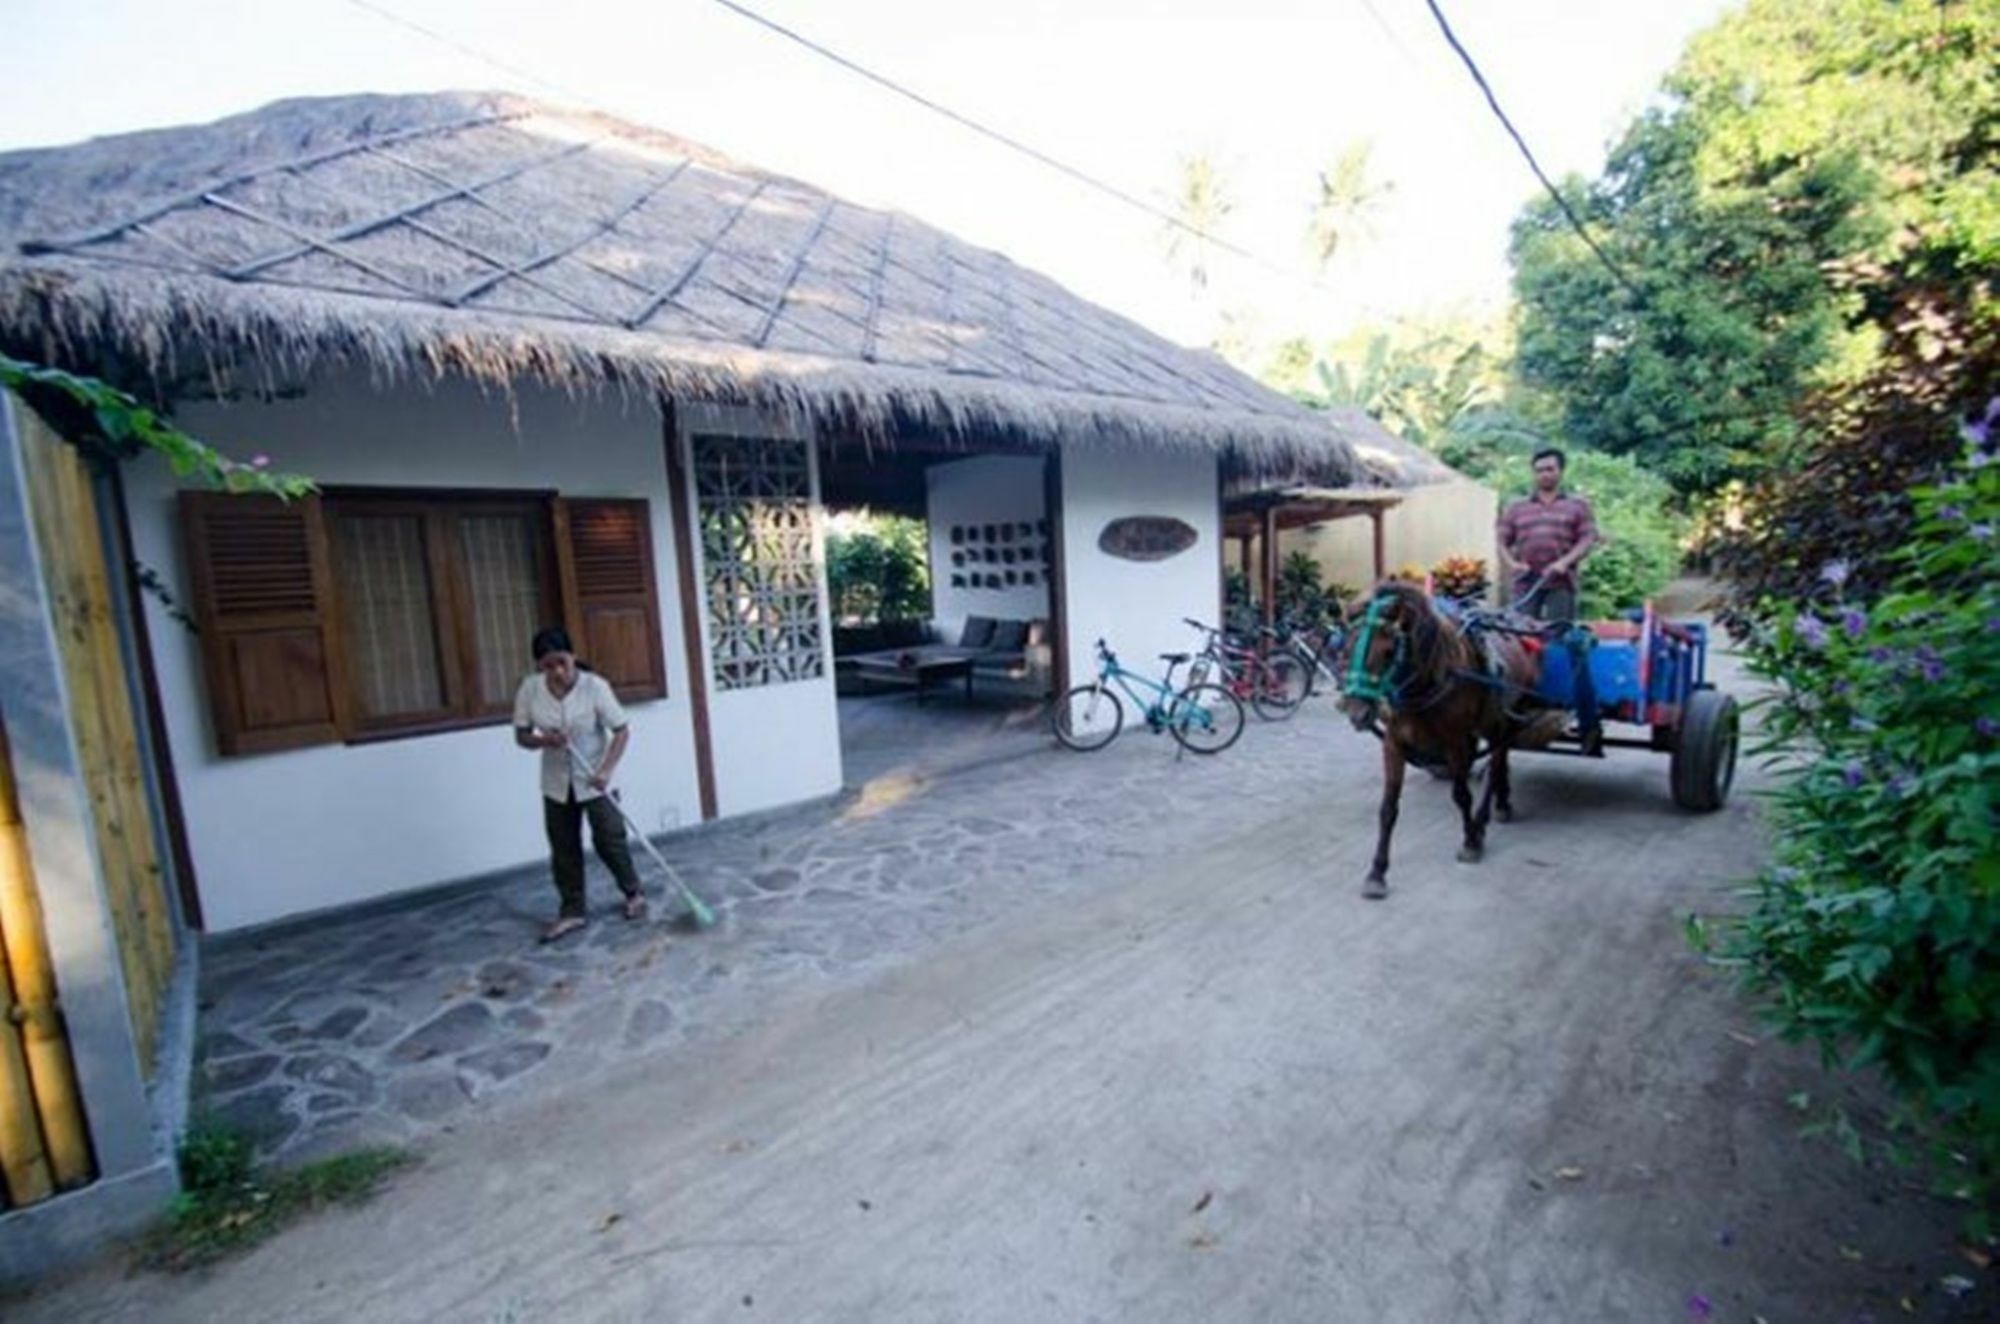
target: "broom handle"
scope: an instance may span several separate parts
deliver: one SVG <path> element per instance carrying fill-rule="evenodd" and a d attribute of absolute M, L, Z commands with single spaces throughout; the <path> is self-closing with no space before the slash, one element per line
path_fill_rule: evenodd
<path fill-rule="evenodd" d="M 636 838 L 650 857 L 676 886 L 686 891 L 686 885 L 668 863 L 645 833 L 624 809 L 607 785 L 602 795 L 612 803 L 615 810 L 626 824 L 632 836 Z M 597 775 L 584 761 L 573 745 L 566 743 L 564 747 L 574 767 L 588 778 Z"/>

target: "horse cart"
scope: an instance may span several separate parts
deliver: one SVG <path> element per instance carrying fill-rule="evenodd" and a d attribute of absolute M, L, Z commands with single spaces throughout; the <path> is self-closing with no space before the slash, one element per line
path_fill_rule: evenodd
<path fill-rule="evenodd" d="M 1736 700 L 1716 689 L 1707 678 L 1709 632 L 1706 624 L 1662 619 L 1649 606 L 1625 619 L 1554 627 L 1533 638 L 1540 648 L 1541 672 L 1534 698 L 1541 706 L 1574 714 L 1574 728 L 1537 748 L 1543 752 L 1590 757 L 1609 747 L 1668 753 L 1670 793 L 1677 806 L 1701 813 L 1724 806 L 1732 787 L 1738 753 L 1740 718 Z M 1465 612 L 1473 629 L 1509 627 Z"/>

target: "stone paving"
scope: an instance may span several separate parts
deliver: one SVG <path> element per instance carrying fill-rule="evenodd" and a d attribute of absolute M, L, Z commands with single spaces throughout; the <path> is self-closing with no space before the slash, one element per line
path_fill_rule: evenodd
<path fill-rule="evenodd" d="M 715 930 L 690 934 L 664 921 L 672 909 L 656 896 L 652 921 L 630 924 L 617 916 L 609 882 L 592 859 L 593 925 L 552 947 L 534 941 L 554 902 L 544 865 L 525 868 L 489 884 L 396 909 L 211 944 L 204 959 L 197 1109 L 256 1134 L 267 1156 L 298 1159 L 372 1141 L 416 1141 L 500 1097 L 577 1084 L 629 1058 L 670 1051 L 691 1035 L 719 1033 L 768 1007 L 771 992 L 855 980 L 937 940 L 1160 858 L 1329 790 L 1327 772 L 1336 760 L 1375 760 L 1373 743 L 1355 735 L 1323 699 L 1288 724 L 1251 723 L 1239 745 L 1216 758 L 1178 757 L 1168 739 L 1130 730 L 1108 749 L 1085 756 L 1043 742 L 1027 754 L 1003 740 L 1004 760 L 942 774 L 888 770 L 828 804 L 663 839 L 666 855 L 722 917 Z"/>

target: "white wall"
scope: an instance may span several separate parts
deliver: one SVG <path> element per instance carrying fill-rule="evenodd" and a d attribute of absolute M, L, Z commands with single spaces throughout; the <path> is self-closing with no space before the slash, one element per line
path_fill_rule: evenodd
<path fill-rule="evenodd" d="M 1047 619 L 1050 597 L 1038 562 L 952 565 L 953 552 L 970 554 L 990 546 L 1019 548 L 1049 541 L 1038 532 L 998 544 L 976 542 L 952 543 L 951 528 L 1025 522 L 1036 527 L 1046 518 L 1045 459 L 1039 456 L 982 456 L 932 465 L 927 471 L 927 514 L 934 617 L 946 642 L 955 642 L 968 615 L 1024 620 Z M 1035 585 L 995 589 L 952 587 L 953 576 L 1018 571 L 1033 567 L 1037 577 Z"/>
<path fill-rule="evenodd" d="M 818 452 L 807 424 L 760 416 L 748 410 L 683 403 L 676 411 L 683 447 L 693 434 L 796 437 L 808 442 L 815 512 L 815 555 L 819 568 L 823 674 L 819 679 L 730 690 L 718 689 L 711 671 L 708 693 L 718 815 L 725 817 L 770 808 L 840 791 L 843 777 L 832 655 L 832 639 L 824 570 L 824 512 L 819 506 Z M 697 586 L 706 585 L 699 534 L 694 539 Z M 704 656 L 712 656 L 709 615 L 700 612 Z M 688 507 L 696 509 L 690 462 Z"/>
<path fill-rule="evenodd" d="M 1107 451 L 1066 447 L 1062 455 L 1066 643 L 1071 685 L 1085 683 L 1096 671 L 1095 641 L 1102 637 L 1130 670 L 1156 676 L 1165 670 L 1159 653 L 1193 651 L 1201 640 L 1183 621 L 1187 616 L 1213 625 L 1220 614 L 1220 522 L 1218 473 L 1213 457 L 1168 452 Z M 1193 547 L 1159 562 L 1135 562 L 1109 556 L 1098 549 L 1098 538 L 1110 520 L 1139 515 L 1180 518 L 1198 531 Z"/>
<path fill-rule="evenodd" d="M 213 931 L 238 928 L 546 858 L 535 756 L 517 749 L 506 725 L 352 746 L 335 745 L 226 759 L 215 755 L 197 640 L 149 597 L 148 622 L 207 926 Z M 669 697 L 632 706 L 633 738 L 620 772 L 628 810 L 650 831 L 685 825 L 700 818 L 661 419 L 650 401 L 578 400 L 525 388 L 511 401 L 459 383 L 378 394 L 357 378 L 315 384 L 302 399 L 274 403 L 189 406 L 179 420 L 188 430 L 239 456 L 268 452 L 276 469 L 306 473 L 325 484 L 556 489 L 567 495 L 645 497 L 650 503 Z M 150 459 L 131 468 L 129 502 L 137 557 L 189 597 L 171 473 Z"/>
<path fill-rule="evenodd" d="M 1496 571 L 1495 528 L 1499 501 L 1493 489 L 1472 481 L 1453 481 L 1408 489 L 1402 502 L 1384 515 L 1385 574 L 1393 575 L 1406 564 L 1428 569 L 1449 556 L 1473 556 L 1486 562 L 1491 577 Z M 1371 519 L 1358 516 L 1279 535 L 1280 557 L 1302 549 L 1319 561 L 1326 578 L 1358 591 L 1369 589 L 1374 581 Z"/>

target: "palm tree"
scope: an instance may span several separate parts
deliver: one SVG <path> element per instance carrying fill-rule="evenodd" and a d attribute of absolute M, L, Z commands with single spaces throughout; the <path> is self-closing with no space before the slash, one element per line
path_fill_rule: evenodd
<path fill-rule="evenodd" d="M 1371 143 L 1359 140 L 1343 149 L 1326 169 L 1317 172 L 1318 197 L 1312 209 L 1308 238 L 1313 260 L 1323 275 L 1343 245 L 1368 237 L 1373 231 L 1373 218 L 1385 198 L 1393 191 L 1393 183 L 1371 177 Z"/>
<path fill-rule="evenodd" d="M 1221 171 L 1213 157 L 1204 151 L 1181 157 L 1179 185 L 1173 199 L 1173 211 L 1177 224 L 1167 225 L 1164 236 L 1168 260 L 1185 268 L 1195 297 L 1201 297 L 1207 290 L 1210 274 L 1210 252 L 1213 239 L 1234 208 Z"/>

